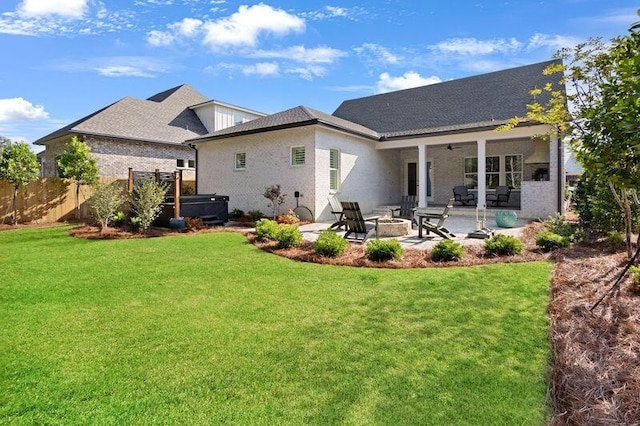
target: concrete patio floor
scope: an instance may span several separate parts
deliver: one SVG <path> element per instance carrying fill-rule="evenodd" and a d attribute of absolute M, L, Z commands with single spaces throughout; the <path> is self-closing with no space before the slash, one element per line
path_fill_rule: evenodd
<path fill-rule="evenodd" d="M 467 235 L 476 229 L 475 217 L 467 216 L 449 216 L 446 220 L 444 226 L 452 232 L 456 236 L 454 240 L 465 246 L 474 245 L 484 245 L 484 239 L 468 238 Z M 432 249 L 442 238 L 433 234 L 427 236 L 423 232 L 423 238 L 418 238 L 418 229 L 414 226 L 409 235 L 397 237 L 381 238 L 379 239 L 397 239 L 403 248 L 426 249 Z M 497 233 L 520 237 L 525 226 L 529 220 L 527 219 L 519 219 L 513 228 L 500 228 L 496 226 L 494 218 L 488 216 L 487 221 L 487 227 L 492 229 Z M 315 241 L 321 232 L 331 226 L 332 222 L 318 222 L 300 226 L 299 228 L 303 235 L 303 239 L 310 241 Z M 344 231 L 337 230 L 339 235 L 344 235 Z"/>

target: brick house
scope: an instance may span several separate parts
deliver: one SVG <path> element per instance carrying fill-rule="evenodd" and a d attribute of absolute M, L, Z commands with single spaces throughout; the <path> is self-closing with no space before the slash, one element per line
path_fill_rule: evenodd
<path fill-rule="evenodd" d="M 216 130 L 263 116 L 262 113 L 208 99 L 190 86 L 185 84 L 156 94 L 145 100 L 131 97 L 124 98 L 67 126 L 37 140 L 34 144 L 45 145 L 45 151 L 39 155 L 42 165 L 42 176 L 57 176 L 55 157 L 64 151 L 64 146 L 74 135 L 91 146 L 92 154 L 98 159 L 99 175 L 104 177 L 127 178 L 129 168 L 140 171 L 153 171 L 157 169 L 164 171 L 183 170 L 185 179 L 193 179 L 195 175 L 196 151 L 183 143 L 187 139 L 203 135 Z"/>
<path fill-rule="evenodd" d="M 302 193 L 300 202 L 311 209 L 316 220 L 328 220 L 332 218 L 327 199 L 333 193 L 343 200 L 359 201 L 363 212 L 371 212 L 376 206 L 396 204 L 402 195 L 418 195 L 420 208 L 432 204 L 446 204 L 454 186 L 464 185 L 477 196 L 479 208 L 486 208 L 486 197 L 499 185 L 513 188 L 508 207 L 526 218 L 545 217 L 563 209 L 564 178 L 561 141 L 553 136 L 534 141 L 533 136 L 548 133 L 548 126 L 526 121 L 509 132 L 496 132 L 496 128 L 515 116 L 526 116 L 526 103 L 531 103 L 530 89 L 544 87 L 551 77 L 542 73 L 553 61 L 540 63 L 441 83 L 345 101 L 330 115 L 301 106 L 191 139 L 186 142 L 196 147 L 201 165 L 197 172 L 199 192 L 229 194 L 231 208 L 266 210 L 266 201 L 262 195 L 266 186 L 279 183 L 289 196 L 283 208 L 295 207 L 294 191 Z"/>

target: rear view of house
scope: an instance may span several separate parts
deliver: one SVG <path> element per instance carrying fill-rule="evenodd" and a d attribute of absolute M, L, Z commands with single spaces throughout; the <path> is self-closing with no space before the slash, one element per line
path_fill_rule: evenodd
<path fill-rule="evenodd" d="M 542 71 L 554 61 L 541 63 L 420 87 L 345 101 L 330 115 L 301 106 L 186 141 L 196 147 L 201 165 L 197 173 L 199 192 L 229 194 L 231 208 L 265 210 L 264 187 L 280 183 L 288 197 L 286 207 L 295 207 L 294 192 L 302 193 L 301 202 L 311 209 L 316 220 L 328 220 L 332 217 L 327 198 L 334 193 L 342 200 L 359 201 L 363 211 L 370 211 L 378 206 L 398 203 L 402 195 L 417 195 L 421 206 L 446 204 L 456 186 L 465 186 L 483 208 L 495 195 L 496 189 L 509 188 L 508 200 L 500 204 L 520 212 L 521 217 L 545 217 L 562 209 L 564 180 L 561 142 L 555 137 L 531 138 L 549 131 L 548 126 L 526 121 L 510 132 L 497 132 L 496 128 L 515 116 L 525 117 L 527 104 L 533 102 L 529 90 L 543 87 L 551 80 Z"/>

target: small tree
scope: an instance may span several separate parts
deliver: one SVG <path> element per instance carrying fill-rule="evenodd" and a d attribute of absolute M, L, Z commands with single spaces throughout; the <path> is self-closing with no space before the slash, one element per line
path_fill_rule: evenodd
<path fill-rule="evenodd" d="M 279 208 L 284 202 L 284 200 L 287 195 L 282 193 L 280 184 L 275 184 L 277 185 L 272 185 L 266 188 L 263 196 L 270 201 L 270 206 L 274 213 L 273 218 L 275 220 L 279 213 Z"/>
<path fill-rule="evenodd" d="M 76 185 L 76 192 L 75 203 L 76 219 L 79 219 L 79 199 L 80 185 L 91 185 L 96 183 L 98 179 L 98 174 L 97 159 L 90 154 L 90 148 L 85 142 L 81 142 L 76 136 L 73 136 L 70 142 L 66 144 L 64 152 L 56 158 L 57 165 L 59 172 L 59 177 L 65 178 L 73 180 Z"/>
<path fill-rule="evenodd" d="M 133 211 L 140 221 L 140 230 L 145 231 L 159 215 L 161 211 L 161 203 L 164 201 L 167 188 L 164 184 L 157 183 L 153 180 L 143 180 L 135 185 L 131 200 L 131 204 Z"/>
<path fill-rule="evenodd" d="M 28 144 L 23 142 L 14 143 L 10 142 L 0 150 L 0 179 L 5 180 L 11 184 L 14 188 L 11 206 L 8 206 L 7 214 L 13 208 L 12 222 L 14 225 L 17 221 L 17 210 L 16 199 L 19 188 L 38 178 L 40 166 L 37 160 L 37 156 L 31 151 Z"/>
<path fill-rule="evenodd" d="M 127 200 L 126 196 L 121 185 L 116 182 L 113 182 L 109 184 L 104 184 L 100 183 L 96 184 L 93 196 L 89 199 L 89 203 L 92 213 L 93 218 L 100 224 L 101 229 L 101 233 L 107 228 L 117 212 Z"/>

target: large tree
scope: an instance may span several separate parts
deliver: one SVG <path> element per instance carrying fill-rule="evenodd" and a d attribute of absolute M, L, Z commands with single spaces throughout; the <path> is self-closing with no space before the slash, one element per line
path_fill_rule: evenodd
<path fill-rule="evenodd" d="M 98 180 L 98 173 L 97 160 L 94 156 L 90 154 L 90 148 L 86 143 L 81 141 L 74 135 L 69 143 L 66 144 L 64 152 L 56 158 L 59 177 L 65 178 L 73 180 L 76 186 L 75 206 L 76 218 L 79 219 L 79 194 L 81 185 L 90 185 L 95 184 Z"/>
<path fill-rule="evenodd" d="M 38 178 L 40 168 L 36 155 L 31 150 L 28 144 L 23 142 L 9 142 L 0 149 L 0 180 L 4 180 L 10 183 L 14 187 L 13 196 L 11 205 L 7 211 L 12 208 L 13 209 L 12 222 L 14 225 L 17 221 L 17 207 L 16 200 L 19 188 Z"/>

